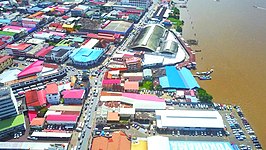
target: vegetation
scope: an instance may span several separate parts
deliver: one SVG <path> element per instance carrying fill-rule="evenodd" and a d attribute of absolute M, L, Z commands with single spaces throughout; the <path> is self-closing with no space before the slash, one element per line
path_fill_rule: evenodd
<path fill-rule="evenodd" d="M 155 90 L 159 91 L 162 90 L 162 86 L 158 84 L 158 85 L 155 86 Z"/>
<path fill-rule="evenodd" d="M 172 10 L 173 11 L 171 15 L 170 13 L 168 20 L 170 20 L 173 24 L 173 28 L 176 29 L 177 32 L 182 32 L 182 26 L 184 25 L 184 21 L 179 19 L 179 16 L 180 12 L 178 8 L 177 7 L 173 7 Z"/>
<path fill-rule="evenodd" d="M 149 80 L 145 80 L 147 81 L 143 81 L 141 84 L 140 82 L 140 89 L 153 90 L 153 82 Z"/>
<path fill-rule="evenodd" d="M 213 97 L 213 96 L 207 93 L 207 91 L 201 88 L 197 89 L 197 94 L 199 95 L 197 95 L 199 99 L 200 102 L 207 103 L 212 103 Z"/>

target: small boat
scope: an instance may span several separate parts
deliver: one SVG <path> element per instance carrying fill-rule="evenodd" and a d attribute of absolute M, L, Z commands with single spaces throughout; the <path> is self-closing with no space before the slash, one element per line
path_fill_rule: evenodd
<path fill-rule="evenodd" d="M 195 50 L 195 52 L 201 52 L 200 48 L 199 50 Z"/>
<path fill-rule="evenodd" d="M 209 70 L 211 71 L 203 72 L 196 72 L 196 75 L 211 75 L 209 74 L 213 73 L 214 70 L 212 69 Z"/>
<path fill-rule="evenodd" d="M 197 77 L 201 80 L 211 80 L 213 78 L 209 75 L 205 76 L 205 75 Z"/>

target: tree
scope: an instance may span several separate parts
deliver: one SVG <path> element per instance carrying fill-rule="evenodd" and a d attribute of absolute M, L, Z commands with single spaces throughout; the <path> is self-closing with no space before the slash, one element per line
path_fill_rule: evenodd
<path fill-rule="evenodd" d="M 179 15 L 180 13 L 179 9 L 176 7 L 174 7 L 173 10 L 174 15 Z"/>
<path fill-rule="evenodd" d="M 207 91 L 201 88 L 198 88 L 197 91 L 197 95 L 199 99 L 200 102 L 207 103 L 212 103 L 213 98 L 209 93 L 208 95 Z"/>
<path fill-rule="evenodd" d="M 148 90 L 152 90 L 153 89 L 153 85 L 152 81 L 144 81 L 143 85 L 143 89 L 144 88 Z"/>
<path fill-rule="evenodd" d="M 155 86 L 155 90 L 159 91 L 162 90 L 162 86 L 158 84 L 158 85 Z"/>

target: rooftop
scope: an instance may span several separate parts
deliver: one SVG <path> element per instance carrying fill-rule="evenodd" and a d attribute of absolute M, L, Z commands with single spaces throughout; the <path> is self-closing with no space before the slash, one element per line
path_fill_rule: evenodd
<path fill-rule="evenodd" d="M 112 137 L 110 138 L 102 137 L 102 136 L 94 138 L 92 142 L 92 146 L 91 150 L 130 150 L 130 145 L 131 143 L 127 138 L 126 134 L 120 131 L 117 131 L 112 133 Z"/>
<path fill-rule="evenodd" d="M 102 82 L 102 84 L 105 84 L 103 85 L 108 84 L 120 84 L 121 83 L 121 79 L 104 79 Z"/>
<path fill-rule="evenodd" d="M 45 120 L 45 118 L 35 118 L 30 122 L 30 126 L 42 126 L 44 124 Z"/>
<path fill-rule="evenodd" d="M 42 71 L 43 67 L 43 61 L 39 61 L 39 60 L 31 64 L 18 74 L 19 79 L 21 77 L 22 77 L 38 73 Z"/>
<path fill-rule="evenodd" d="M 77 115 L 47 115 L 46 120 L 47 121 L 67 121 L 76 122 L 78 117 Z"/>
<path fill-rule="evenodd" d="M 0 56 L 0 63 L 2 63 L 11 58 L 14 58 L 11 56 Z"/>
<path fill-rule="evenodd" d="M 46 89 L 44 90 L 46 90 L 46 94 L 58 94 L 58 85 L 55 83 L 50 83 L 46 85 Z"/>
<path fill-rule="evenodd" d="M 108 112 L 107 115 L 107 121 L 119 121 L 120 120 L 120 116 L 119 116 L 118 112 Z"/>
<path fill-rule="evenodd" d="M 103 53 L 105 51 L 102 49 L 92 49 L 84 48 L 80 48 L 75 50 L 74 50 L 72 54 L 70 56 L 71 59 L 77 62 L 88 62 L 97 60 Z"/>
<path fill-rule="evenodd" d="M 45 94 L 45 90 L 30 90 L 32 91 L 27 91 L 25 94 L 26 99 L 26 103 L 28 107 L 31 106 L 31 107 L 42 106 L 47 103 L 46 100 Z"/>
<path fill-rule="evenodd" d="M 8 118 L 10 119 L 1 120 L 0 127 L 0 132 L 7 129 L 18 126 L 19 125 L 24 124 L 25 120 L 24 122 L 24 116 L 22 113 L 21 115 L 17 115 L 19 116 Z"/>
<path fill-rule="evenodd" d="M 17 50 L 22 51 L 26 49 L 32 45 L 30 44 L 20 43 L 22 44 L 10 44 L 5 47 L 7 48 Z"/>
<path fill-rule="evenodd" d="M 133 82 L 127 81 L 126 81 L 124 85 L 124 89 L 127 90 L 139 90 L 139 82 L 135 82 L 131 81 Z"/>
<path fill-rule="evenodd" d="M 85 90 L 81 89 L 74 89 L 70 90 L 66 90 L 62 92 L 64 100 L 66 98 L 67 98 L 82 99 L 85 93 Z"/>
<path fill-rule="evenodd" d="M 134 23 L 123 21 L 111 21 L 106 27 L 101 30 L 109 31 L 113 31 L 123 33 L 127 32 L 129 29 L 133 24 Z"/>
<path fill-rule="evenodd" d="M 205 128 L 224 128 L 224 125 L 223 120 L 221 116 L 218 111 L 202 111 L 182 110 L 155 110 L 156 114 L 157 127 L 161 128 L 172 127 L 178 127 Z"/>

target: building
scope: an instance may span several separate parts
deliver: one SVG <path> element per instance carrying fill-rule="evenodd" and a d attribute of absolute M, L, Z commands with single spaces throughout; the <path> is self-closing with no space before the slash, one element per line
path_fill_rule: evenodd
<path fill-rule="evenodd" d="M 60 96 L 58 89 L 58 85 L 55 83 L 50 83 L 46 85 L 46 90 L 45 88 L 46 92 L 46 98 L 49 104 L 59 104 Z"/>
<path fill-rule="evenodd" d="M 108 112 L 107 115 L 107 123 L 119 123 L 120 119 L 120 117 L 118 112 Z"/>
<path fill-rule="evenodd" d="M 29 44 L 22 43 L 18 44 L 10 44 L 5 47 L 6 52 L 10 55 L 17 56 L 26 56 L 26 53 L 32 49 L 33 48 L 32 44 Z"/>
<path fill-rule="evenodd" d="M 90 48 L 81 48 L 74 50 L 72 54 L 69 56 L 72 61 L 73 64 L 78 66 L 87 67 L 91 65 L 93 65 L 97 64 L 100 59 L 103 55 L 105 51 L 104 49 L 100 48 L 88 49 Z"/>
<path fill-rule="evenodd" d="M 149 0 L 119 0 L 121 1 L 116 4 L 129 5 L 139 7 L 145 9 L 146 9 L 151 5 L 151 1 Z"/>
<path fill-rule="evenodd" d="M 64 63 L 68 58 L 68 57 L 72 52 L 74 48 L 75 47 L 61 46 L 57 46 L 59 47 L 54 47 L 49 53 L 45 55 L 45 60 L 50 61 L 56 62 L 59 63 Z"/>
<path fill-rule="evenodd" d="M 0 72 L 1 72 L 7 68 L 8 67 L 12 65 L 13 63 L 13 57 L 11 56 L 0 56 Z"/>
<path fill-rule="evenodd" d="M 123 87 L 121 85 L 121 80 L 119 79 L 104 79 L 102 82 L 103 89 L 107 91 L 117 91 L 121 92 L 123 91 Z"/>
<path fill-rule="evenodd" d="M 163 110 L 166 108 L 166 104 L 164 99 L 158 97 L 153 95 L 140 94 L 130 93 L 112 92 L 102 92 L 101 94 L 100 101 L 103 102 L 119 102 L 124 104 L 131 105 L 135 110 L 136 111 L 148 111 Z"/>
<path fill-rule="evenodd" d="M 220 131 L 224 132 L 224 125 L 222 117 L 219 113 L 218 111 L 202 111 L 182 110 L 155 110 L 156 116 L 156 125 L 159 133 L 161 133 L 165 132 L 165 131 L 161 129 L 174 130 L 178 130 L 182 133 L 187 134 L 184 132 L 196 131 L 200 132 L 201 131 L 207 132 L 211 131 L 215 132 Z"/>
<path fill-rule="evenodd" d="M 111 21 L 111 22 L 107 24 L 104 28 L 98 30 L 98 32 L 102 33 L 113 34 L 119 34 L 125 36 L 127 36 L 132 30 L 134 26 L 134 23 L 123 21 Z"/>
<path fill-rule="evenodd" d="M 25 128 L 25 124 L 24 115 L 22 114 L 20 115 L 14 116 L 7 119 L 1 120 L 0 127 L 0 140 L 14 134 L 15 133 L 20 132 L 24 132 L 26 127 Z"/>
<path fill-rule="evenodd" d="M 159 150 L 161 149 L 166 150 L 170 150 L 169 139 L 168 137 L 158 136 L 152 136 L 147 138 L 148 146 L 148 150 Z"/>
<path fill-rule="evenodd" d="M 45 118 L 33 118 L 30 123 L 30 129 L 34 131 L 37 130 L 42 130 L 44 126 L 45 122 Z"/>
<path fill-rule="evenodd" d="M 73 9 L 71 9 L 71 16 L 74 17 L 85 17 L 86 12 L 89 10 L 89 6 L 85 5 L 79 5 L 77 6 Z"/>
<path fill-rule="evenodd" d="M 131 150 L 148 150 L 148 146 L 147 139 L 143 138 L 137 138 L 137 140 L 133 140 L 131 143 Z"/>
<path fill-rule="evenodd" d="M 36 61 L 34 62 L 22 70 L 17 76 L 19 79 L 24 78 L 31 76 L 33 76 L 41 72 L 43 68 L 43 61 Z"/>
<path fill-rule="evenodd" d="M 81 89 L 74 89 L 70 90 L 67 90 L 62 92 L 63 97 L 64 101 L 64 104 L 82 104 L 83 102 L 83 100 L 85 96 L 84 93 L 85 95 L 85 90 Z"/>
<path fill-rule="evenodd" d="M 141 82 L 143 79 L 143 73 L 141 72 L 137 72 L 133 73 L 123 73 L 122 77 L 126 80 L 131 81 L 136 81 Z"/>
<path fill-rule="evenodd" d="M 13 93 L 11 89 L 12 88 L 6 87 L 1 87 L 0 90 L 0 120 L 3 120 L 8 118 L 17 116 L 18 113 L 17 102 Z"/>
<path fill-rule="evenodd" d="M 152 70 L 150 69 L 144 69 L 143 71 L 143 75 L 144 79 L 148 80 L 152 79 Z"/>
<path fill-rule="evenodd" d="M 135 81 L 125 81 L 124 86 L 124 92 L 134 93 L 138 93 L 139 89 L 139 82 Z"/>
<path fill-rule="evenodd" d="M 124 132 L 120 131 L 116 131 L 112 133 L 112 137 L 110 138 L 109 138 L 102 136 L 97 137 L 93 138 L 91 150 L 130 150 L 130 145 L 131 145 L 130 141 L 129 141 L 127 136 Z"/>
<path fill-rule="evenodd" d="M 159 78 L 160 85 L 161 85 L 163 89 L 193 89 L 198 88 L 200 87 L 190 71 L 186 68 L 177 69 L 175 66 L 167 66 L 165 67 L 166 73 L 166 75 Z"/>
<path fill-rule="evenodd" d="M 46 120 L 47 124 L 55 124 L 59 125 L 63 124 L 61 125 L 66 125 L 75 126 L 77 122 L 78 116 L 76 115 L 64 115 L 60 114 L 62 115 L 48 115 L 46 116 Z"/>
<path fill-rule="evenodd" d="M 41 107 L 46 106 L 47 102 L 46 101 L 45 90 L 33 90 L 29 91 L 26 91 L 25 95 L 26 103 L 27 106 L 29 110 L 34 110 L 39 108 L 37 107 Z"/>
<path fill-rule="evenodd" d="M 126 62 L 126 64 L 128 71 L 137 71 L 141 70 L 142 66 L 142 59 L 137 57 L 130 57 L 132 58 L 127 58 L 125 62 Z"/>

